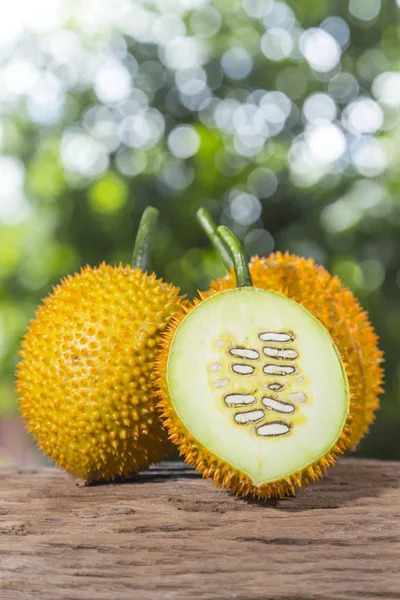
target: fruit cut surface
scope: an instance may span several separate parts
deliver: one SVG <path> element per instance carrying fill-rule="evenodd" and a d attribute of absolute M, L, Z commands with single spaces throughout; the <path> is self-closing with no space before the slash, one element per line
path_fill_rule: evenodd
<path fill-rule="evenodd" d="M 340 452 L 356 448 L 360 440 L 364 437 L 375 418 L 375 413 L 379 406 L 379 396 L 382 392 L 383 370 L 383 354 L 378 345 L 378 338 L 369 320 L 368 316 L 350 290 L 342 285 L 338 277 L 332 275 L 323 267 L 316 264 L 313 260 L 285 253 L 276 252 L 266 257 L 252 257 L 249 267 L 254 287 L 281 293 L 303 306 L 313 314 L 329 332 L 345 365 L 351 393 L 351 407 L 345 433 L 341 439 Z M 236 288 L 236 276 L 232 268 L 226 276 L 212 282 L 207 295 Z"/>
<path fill-rule="evenodd" d="M 176 415 L 197 442 L 223 463 L 230 465 L 248 477 L 256 487 L 280 480 L 302 470 L 316 462 L 334 447 L 342 432 L 349 412 L 349 386 L 343 365 L 330 334 L 304 307 L 278 293 L 252 288 L 241 288 L 218 293 L 201 302 L 183 319 L 174 332 L 165 373 L 169 397 Z"/>

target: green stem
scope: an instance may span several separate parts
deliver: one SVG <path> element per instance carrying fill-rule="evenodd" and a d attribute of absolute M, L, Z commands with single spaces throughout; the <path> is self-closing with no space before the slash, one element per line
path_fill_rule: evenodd
<path fill-rule="evenodd" d="M 217 232 L 217 227 L 209 212 L 203 207 L 197 211 L 196 216 L 197 220 L 205 234 L 206 234 L 218 255 L 228 270 L 232 267 L 232 261 L 231 256 Z"/>
<path fill-rule="evenodd" d="M 248 287 L 253 285 L 248 265 L 248 261 L 244 250 L 241 244 L 235 235 L 225 226 L 219 226 L 217 229 L 218 235 L 228 249 L 232 258 L 235 270 L 237 287 Z"/>
<path fill-rule="evenodd" d="M 152 241 L 155 231 L 157 223 L 159 212 L 155 207 L 147 207 L 144 211 L 140 222 L 134 246 L 132 261 L 132 268 L 140 268 L 143 272 L 147 272 L 149 270 Z"/>

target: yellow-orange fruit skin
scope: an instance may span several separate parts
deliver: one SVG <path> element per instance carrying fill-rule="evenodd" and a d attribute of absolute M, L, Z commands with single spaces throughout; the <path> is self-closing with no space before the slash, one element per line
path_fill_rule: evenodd
<path fill-rule="evenodd" d="M 285 479 L 255 487 L 250 478 L 214 455 L 194 438 L 178 417 L 169 396 L 166 373 L 169 351 L 176 329 L 185 316 L 203 299 L 216 293 L 236 287 L 236 279 L 232 269 L 225 277 L 211 283 L 210 289 L 189 307 L 185 307 L 171 322 L 163 336 L 162 347 L 156 365 L 158 376 L 157 383 L 163 420 L 172 442 L 177 445 L 182 456 L 206 477 L 210 477 L 218 487 L 229 489 L 240 495 L 251 495 L 257 498 L 283 497 L 289 493 L 294 494 L 297 487 L 305 487 L 309 482 L 318 480 L 337 459 L 339 455 L 354 447 L 368 430 L 379 404 L 378 396 L 382 390 L 382 353 L 377 346 L 377 337 L 364 312 L 351 292 L 343 286 L 338 278 L 329 274 L 323 267 L 315 265 L 313 260 L 277 252 L 266 258 L 253 257 L 249 265 L 254 287 L 282 293 L 306 308 L 326 327 L 334 341 L 345 365 L 350 388 L 350 411 L 341 435 L 335 445 L 326 455 L 303 470 L 293 474 Z"/>
<path fill-rule="evenodd" d="M 154 358 L 161 335 L 172 316 L 180 310 L 182 301 L 178 288 L 130 266 L 113 267 L 102 263 L 98 268 L 84 267 L 81 272 L 63 280 L 43 302 L 31 323 L 22 343 L 21 360 L 17 368 L 17 391 L 19 395 L 20 408 L 28 430 L 36 440 L 39 448 L 59 465 L 76 477 L 89 481 L 108 480 L 132 474 L 163 458 L 171 447 L 160 421 L 154 394 Z"/>

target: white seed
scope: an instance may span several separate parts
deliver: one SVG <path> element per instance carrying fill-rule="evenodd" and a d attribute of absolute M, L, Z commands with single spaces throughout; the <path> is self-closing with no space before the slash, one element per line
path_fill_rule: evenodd
<path fill-rule="evenodd" d="M 290 427 L 284 423 L 279 421 L 274 422 L 270 422 L 260 426 L 256 429 L 256 433 L 261 436 L 265 437 L 270 436 L 278 436 L 286 434 L 290 431 Z"/>
<path fill-rule="evenodd" d="M 254 422 L 258 421 L 264 417 L 264 411 L 262 410 L 254 410 L 256 411 L 251 411 L 239 413 L 236 414 L 234 418 L 237 423 L 240 424 L 254 423 Z"/>
<path fill-rule="evenodd" d="M 258 336 L 261 341 L 272 342 L 286 342 L 293 341 L 294 337 L 294 336 L 287 333 L 267 332 L 263 333 L 262 333 Z"/>
<path fill-rule="evenodd" d="M 304 377 L 300 376 L 296 378 L 296 382 L 302 383 L 304 381 Z"/>
<path fill-rule="evenodd" d="M 297 392 L 295 393 L 291 393 L 288 395 L 289 399 L 295 402 L 300 402 L 300 403 L 308 401 L 307 400 L 307 395 L 302 392 Z"/>
<path fill-rule="evenodd" d="M 226 396 L 225 396 L 224 400 L 227 405 L 230 406 L 243 406 L 247 405 L 252 404 L 256 401 L 256 399 L 253 395 L 249 394 L 230 394 Z"/>
<path fill-rule="evenodd" d="M 230 350 L 230 354 L 241 358 L 255 360 L 261 357 L 259 354 L 256 350 L 243 348 L 233 348 Z"/>
<path fill-rule="evenodd" d="M 284 385 L 277 383 L 272 383 L 268 385 L 267 388 L 274 391 L 279 391 L 283 389 L 284 387 Z"/>
<path fill-rule="evenodd" d="M 263 405 L 267 408 L 281 413 L 290 413 L 294 412 L 295 408 L 292 404 L 287 403 L 276 400 L 272 398 L 263 397 L 262 401 Z"/>
<path fill-rule="evenodd" d="M 229 380 L 227 379 L 218 379 L 214 381 L 213 384 L 215 388 L 221 388 L 225 386 L 229 383 Z"/>
<path fill-rule="evenodd" d="M 215 342 L 215 346 L 218 347 L 220 347 L 224 345 L 226 343 L 222 340 L 216 340 Z"/>
<path fill-rule="evenodd" d="M 220 362 L 214 362 L 210 364 L 210 371 L 215 372 L 220 370 L 221 368 L 222 370 L 222 366 Z"/>
<path fill-rule="evenodd" d="M 255 369 L 252 367 L 248 365 L 242 364 L 234 364 L 233 366 L 232 364 L 232 369 L 235 373 L 244 375 L 248 375 L 253 373 Z"/>
<path fill-rule="evenodd" d="M 270 365 L 269 365 L 267 365 L 263 367 L 263 372 L 268 375 L 277 375 L 281 376 L 286 375 L 290 375 L 296 372 L 296 368 L 293 366 Z"/>
<path fill-rule="evenodd" d="M 263 350 L 264 354 L 270 357 L 275 357 L 283 359 L 297 359 L 298 357 L 298 352 L 292 349 L 283 349 L 267 347 L 263 347 Z"/>

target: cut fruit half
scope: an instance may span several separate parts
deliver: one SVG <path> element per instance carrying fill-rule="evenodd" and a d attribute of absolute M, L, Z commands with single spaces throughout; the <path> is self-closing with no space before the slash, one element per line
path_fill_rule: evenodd
<path fill-rule="evenodd" d="M 344 367 L 328 332 L 306 309 L 280 294 L 253 288 L 239 288 L 216 294 L 196 306 L 177 327 L 170 346 L 166 374 L 169 396 L 177 417 L 197 442 L 216 457 L 249 477 L 256 487 L 288 477 L 321 459 L 334 447 L 343 429 L 349 410 L 349 392 Z"/>
<path fill-rule="evenodd" d="M 252 287 L 246 260 L 237 240 L 226 228 L 220 227 L 220 235 L 230 249 L 234 261 L 238 287 L 198 300 L 177 318 L 164 339 L 164 349 L 158 361 L 160 405 L 171 440 L 178 445 L 187 462 L 191 463 L 207 477 L 212 477 L 216 484 L 241 494 L 251 494 L 258 497 L 282 496 L 313 479 L 318 479 L 344 449 L 351 418 L 349 387 L 345 368 L 331 336 L 321 323 L 305 308 L 282 294 Z"/>

